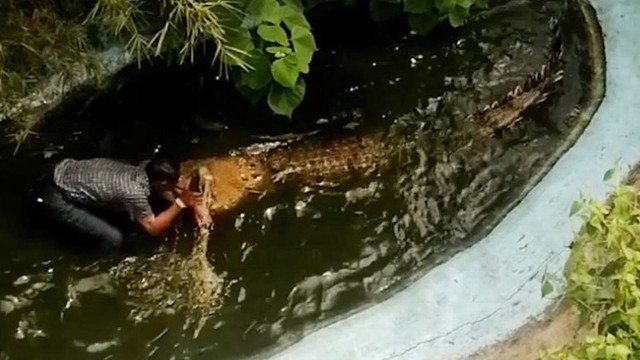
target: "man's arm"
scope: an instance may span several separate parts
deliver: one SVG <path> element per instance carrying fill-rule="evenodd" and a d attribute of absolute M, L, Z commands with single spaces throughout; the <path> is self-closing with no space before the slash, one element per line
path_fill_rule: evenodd
<path fill-rule="evenodd" d="M 153 236 L 158 236 L 162 234 L 165 230 L 171 226 L 173 222 L 178 216 L 181 213 L 182 209 L 175 201 L 170 207 L 161 213 L 157 215 L 150 215 L 138 221 L 142 227 L 146 230 L 147 233 Z"/>
<path fill-rule="evenodd" d="M 155 236 L 161 235 L 165 230 L 171 226 L 173 222 L 179 215 L 183 209 L 195 207 L 199 202 L 198 198 L 188 191 L 184 190 L 180 190 L 179 196 L 174 201 L 170 207 L 156 216 L 152 214 L 145 217 L 138 221 L 148 234 Z"/>

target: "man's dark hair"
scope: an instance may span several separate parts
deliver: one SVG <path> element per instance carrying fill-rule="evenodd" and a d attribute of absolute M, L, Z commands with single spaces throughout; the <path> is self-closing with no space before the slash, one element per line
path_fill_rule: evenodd
<path fill-rule="evenodd" d="M 172 187 L 176 185 L 180 176 L 179 165 L 175 162 L 166 158 L 154 158 L 145 166 L 145 170 L 151 184 L 165 184 L 165 186 Z"/>

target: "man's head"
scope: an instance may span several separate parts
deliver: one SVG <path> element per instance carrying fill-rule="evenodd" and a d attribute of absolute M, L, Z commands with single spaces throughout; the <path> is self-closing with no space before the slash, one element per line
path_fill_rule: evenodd
<path fill-rule="evenodd" d="M 148 177 L 153 194 L 168 200 L 171 200 L 173 196 L 173 192 L 178 182 L 180 175 L 178 164 L 166 158 L 154 158 L 145 165 L 145 170 Z"/>

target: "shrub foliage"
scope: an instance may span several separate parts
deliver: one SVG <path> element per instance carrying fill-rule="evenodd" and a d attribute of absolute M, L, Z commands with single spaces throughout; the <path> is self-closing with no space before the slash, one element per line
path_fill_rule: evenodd
<path fill-rule="evenodd" d="M 129 53 L 140 61 L 146 58 L 163 56 L 176 59 L 181 62 L 193 61 L 199 51 L 220 65 L 220 71 L 225 75 L 230 75 L 239 91 L 254 103 L 266 98 L 269 106 L 276 113 L 290 117 L 304 97 L 306 85 L 304 77 L 309 71 L 316 45 L 311 27 L 304 14 L 305 8 L 299 0 L 29 0 L 5 0 L 0 3 L 0 112 L 6 111 L 14 102 L 32 91 L 39 81 L 45 78 L 56 77 L 62 84 L 79 73 L 91 75 L 100 70 L 100 63 L 95 57 L 96 51 L 114 41 L 124 44 Z M 362 1 L 370 1 L 371 14 L 375 20 L 384 20 L 404 13 L 414 32 L 424 35 L 438 22 L 447 19 L 453 27 L 463 25 L 474 7 L 487 7 L 487 0 L 344 0 L 347 4 Z"/>
<path fill-rule="evenodd" d="M 631 186 L 621 186 L 616 189 L 612 198 L 608 203 L 602 203 L 595 200 L 583 198 L 571 209 L 585 218 L 586 224 L 572 247 L 572 252 L 566 269 L 567 291 L 566 297 L 580 310 L 581 319 L 588 335 L 578 344 L 543 354 L 542 358 L 549 360 L 612 360 L 637 358 L 640 353 L 640 200 L 637 189 Z"/>

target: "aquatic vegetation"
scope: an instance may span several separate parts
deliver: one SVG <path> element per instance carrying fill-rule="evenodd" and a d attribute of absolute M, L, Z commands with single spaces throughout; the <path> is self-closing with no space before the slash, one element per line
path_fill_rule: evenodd
<path fill-rule="evenodd" d="M 540 358 L 550 360 L 569 360 L 576 359 L 603 360 L 636 358 L 640 352 L 640 286 L 638 280 L 640 276 L 640 196 L 638 191 L 640 183 L 636 182 L 631 184 L 618 186 L 609 201 L 603 203 L 593 199 L 583 198 L 573 207 L 572 212 L 577 212 L 585 221 L 584 227 L 573 244 L 565 275 L 567 283 L 566 297 L 579 311 L 586 336 L 577 343 L 559 350 L 548 351 Z"/>

